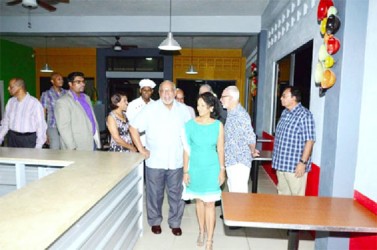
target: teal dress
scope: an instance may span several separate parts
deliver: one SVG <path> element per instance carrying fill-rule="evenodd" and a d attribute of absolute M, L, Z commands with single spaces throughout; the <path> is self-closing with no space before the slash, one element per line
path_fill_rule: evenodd
<path fill-rule="evenodd" d="M 189 170 L 190 182 L 184 189 L 182 198 L 185 200 L 198 198 L 206 202 L 216 201 L 221 199 L 221 190 L 219 184 L 219 179 L 220 167 L 219 158 L 217 152 L 217 146 L 220 124 L 220 120 L 215 120 L 213 123 L 205 125 L 199 124 L 193 119 L 185 123 L 185 134 L 187 145 L 190 151 L 189 164 Z"/>

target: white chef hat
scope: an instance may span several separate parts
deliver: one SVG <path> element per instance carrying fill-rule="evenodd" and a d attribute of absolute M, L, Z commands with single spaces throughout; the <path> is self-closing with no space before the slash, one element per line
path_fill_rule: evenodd
<path fill-rule="evenodd" d="M 149 79 L 142 79 L 139 83 L 140 88 L 147 87 L 154 88 L 156 86 L 155 82 Z"/>

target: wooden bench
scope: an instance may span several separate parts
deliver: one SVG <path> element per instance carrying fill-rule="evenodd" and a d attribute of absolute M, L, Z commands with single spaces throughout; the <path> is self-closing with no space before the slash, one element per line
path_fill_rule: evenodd
<path fill-rule="evenodd" d="M 297 231 L 291 230 L 308 230 L 340 232 L 377 233 L 377 216 L 356 201 L 350 198 L 317 197 L 311 196 L 288 196 L 265 194 L 243 193 L 236 193 L 222 192 L 222 206 L 225 226 L 234 226 L 264 228 L 289 229 L 288 249 L 298 249 L 299 240 Z"/>

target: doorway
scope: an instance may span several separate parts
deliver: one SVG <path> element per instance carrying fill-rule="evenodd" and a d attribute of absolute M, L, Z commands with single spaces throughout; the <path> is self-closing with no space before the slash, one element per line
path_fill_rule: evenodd
<path fill-rule="evenodd" d="M 310 97 L 312 65 L 313 43 L 313 39 L 307 43 L 281 59 L 276 63 L 275 86 L 274 111 L 274 118 L 272 126 L 273 135 L 275 132 L 276 126 L 280 118 L 282 112 L 285 108 L 281 105 L 280 98 L 282 93 L 287 86 L 294 86 L 299 88 L 301 92 L 302 96 L 301 104 L 308 109 L 310 109 Z"/>

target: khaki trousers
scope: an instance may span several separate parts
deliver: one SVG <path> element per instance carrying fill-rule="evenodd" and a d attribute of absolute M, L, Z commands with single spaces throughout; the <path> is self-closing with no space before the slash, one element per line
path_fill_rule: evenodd
<path fill-rule="evenodd" d="M 278 179 L 278 183 L 277 188 L 279 196 L 280 195 L 288 195 L 305 196 L 306 187 L 307 179 L 307 173 L 306 173 L 301 177 L 297 178 L 296 176 L 295 178 L 295 173 L 288 172 L 276 171 Z"/>

